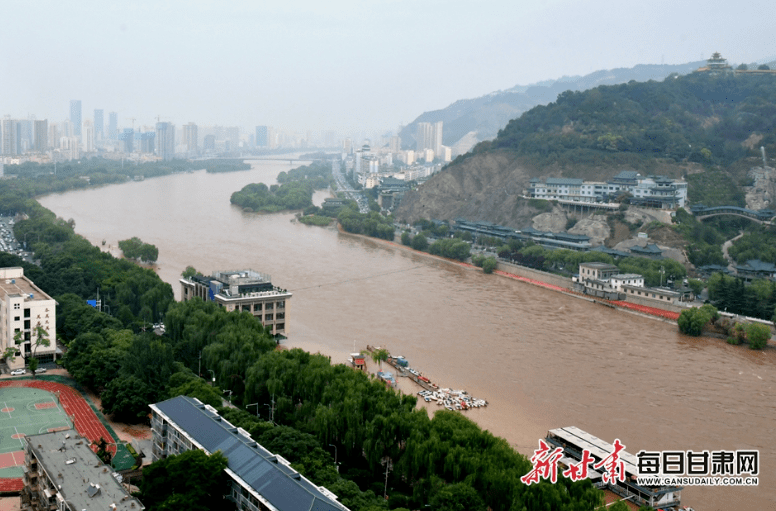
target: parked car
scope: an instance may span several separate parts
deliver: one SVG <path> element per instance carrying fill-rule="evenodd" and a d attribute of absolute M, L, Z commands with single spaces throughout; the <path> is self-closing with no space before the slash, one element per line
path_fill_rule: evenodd
<path fill-rule="evenodd" d="M 13 376 L 26 374 L 26 370 L 24 369 L 14 369 L 16 370 L 12 370 L 10 374 Z"/>
<path fill-rule="evenodd" d="M 40 368 L 36 369 L 35 373 L 44 373 L 48 370 L 44 367 L 38 367 Z"/>

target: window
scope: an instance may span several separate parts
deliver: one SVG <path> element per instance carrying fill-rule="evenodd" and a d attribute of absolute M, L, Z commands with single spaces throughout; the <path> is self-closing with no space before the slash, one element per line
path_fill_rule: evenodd
<path fill-rule="evenodd" d="M 276 325 L 276 329 L 279 330 L 284 330 L 284 323 L 277 323 Z"/>
<path fill-rule="evenodd" d="M 273 310 L 274 306 L 275 305 L 271 302 L 268 302 L 266 305 L 265 311 L 266 310 Z"/>
<path fill-rule="evenodd" d="M 14 321 L 20 321 L 21 319 L 21 317 L 19 316 L 15 316 L 14 319 Z"/>
<path fill-rule="evenodd" d="M 24 316 L 25 318 L 29 318 L 30 316 L 30 310 L 29 308 L 25 308 L 24 311 Z"/>
<path fill-rule="evenodd" d="M 13 309 L 15 310 L 19 310 L 20 308 L 20 304 L 18 303 L 14 303 Z"/>
<path fill-rule="evenodd" d="M 265 317 L 265 321 L 272 321 L 273 319 L 273 314 L 266 314 Z"/>
<path fill-rule="evenodd" d="M 285 307 L 285 303 L 284 301 L 281 301 L 277 302 L 277 308 L 280 309 L 284 309 Z"/>
<path fill-rule="evenodd" d="M 254 303 L 253 307 L 253 311 L 261 311 L 262 309 L 262 304 L 260 303 Z"/>
<path fill-rule="evenodd" d="M 24 328 L 25 330 L 30 329 L 30 320 L 25 320 L 24 323 Z"/>

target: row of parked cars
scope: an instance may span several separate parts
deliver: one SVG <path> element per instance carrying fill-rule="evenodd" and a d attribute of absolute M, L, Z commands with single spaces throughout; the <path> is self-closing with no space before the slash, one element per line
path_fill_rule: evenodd
<path fill-rule="evenodd" d="M 27 370 L 23 368 L 19 368 L 21 369 L 16 369 L 11 371 L 10 374 L 13 376 L 23 375 L 27 373 Z M 35 370 L 36 374 L 45 373 L 47 370 L 43 367 L 39 367 L 39 368 Z"/>

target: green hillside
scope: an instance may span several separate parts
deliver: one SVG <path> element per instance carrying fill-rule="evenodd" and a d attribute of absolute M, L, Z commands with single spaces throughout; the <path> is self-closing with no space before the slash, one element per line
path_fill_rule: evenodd
<path fill-rule="evenodd" d="M 626 84 L 600 87 L 584 92 L 567 91 L 559 95 L 556 102 L 536 107 L 508 123 L 494 141 L 481 143 L 473 150 L 474 154 L 493 149 L 506 149 L 526 158 L 537 167 L 552 166 L 570 167 L 576 164 L 629 164 L 636 166 L 650 159 L 665 158 L 680 162 L 687 161 L 710 165 L 728 166 L 745 157 L 759 155 L 759 146 L 764 145 L 771 155 L 776 151 L 774 128 L 776 121 L 776 75 L 725 74 L 716 76 L 705 73 L 697 73 L 685 76 L 672 76 L 661 82 L 631 82 Z"/>

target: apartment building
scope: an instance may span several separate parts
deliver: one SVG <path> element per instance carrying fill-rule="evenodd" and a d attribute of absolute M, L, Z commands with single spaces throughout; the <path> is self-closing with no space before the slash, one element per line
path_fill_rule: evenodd
<path fill-rule="evenodd" d="M 220 416 L 214 408 L 188 396 L 179 396 L 168 400 L 150 405 L 152 412 L 152 458 L 154 462 L 169 456 L 197 448 L 210 455 L 219 450 L 228 460 L 227 473 L 230 479 L 230 486 L 225 498 L 232 501 L 238 509 L 245 511 L 294 511 L 305 510 L 328 511 L 350 511 L 338 501 L 336 495 L 325 488 L 317 486 L 292 468 L 287 460 L 270 452 L 251 438 L 247 431 L 234 426 Z"/>
<path fill-rule="evenodd" d="M 110 466 L 105 465 L 90 448 L 91 442 L 72 430 L 67 430 L 28 436 L 24 438 L 25 446 L 24 487 L 21 493 L 21 511 L 76 511 L 98 509 L 109 511 L 141 511 L 145 508 L 142 503 L 127 492 Z"/>
<path fill-rule="evenodd" d="M 25 359 L 33 355 L 41 362 L 52 362 L 56 356 L 56 302 L 26 277 L 22 267 L 0 268 L 0 352 L 5 353 L 8 348 L 16 348 L 13 361 L 6 357 L 10 369 L 25 367 Z M 49 340 L 49 346 L 34 346 L 38 339 L 37 327 L 41 327 Z M 17 343 L 17 333 L 20 338 Z"/>

